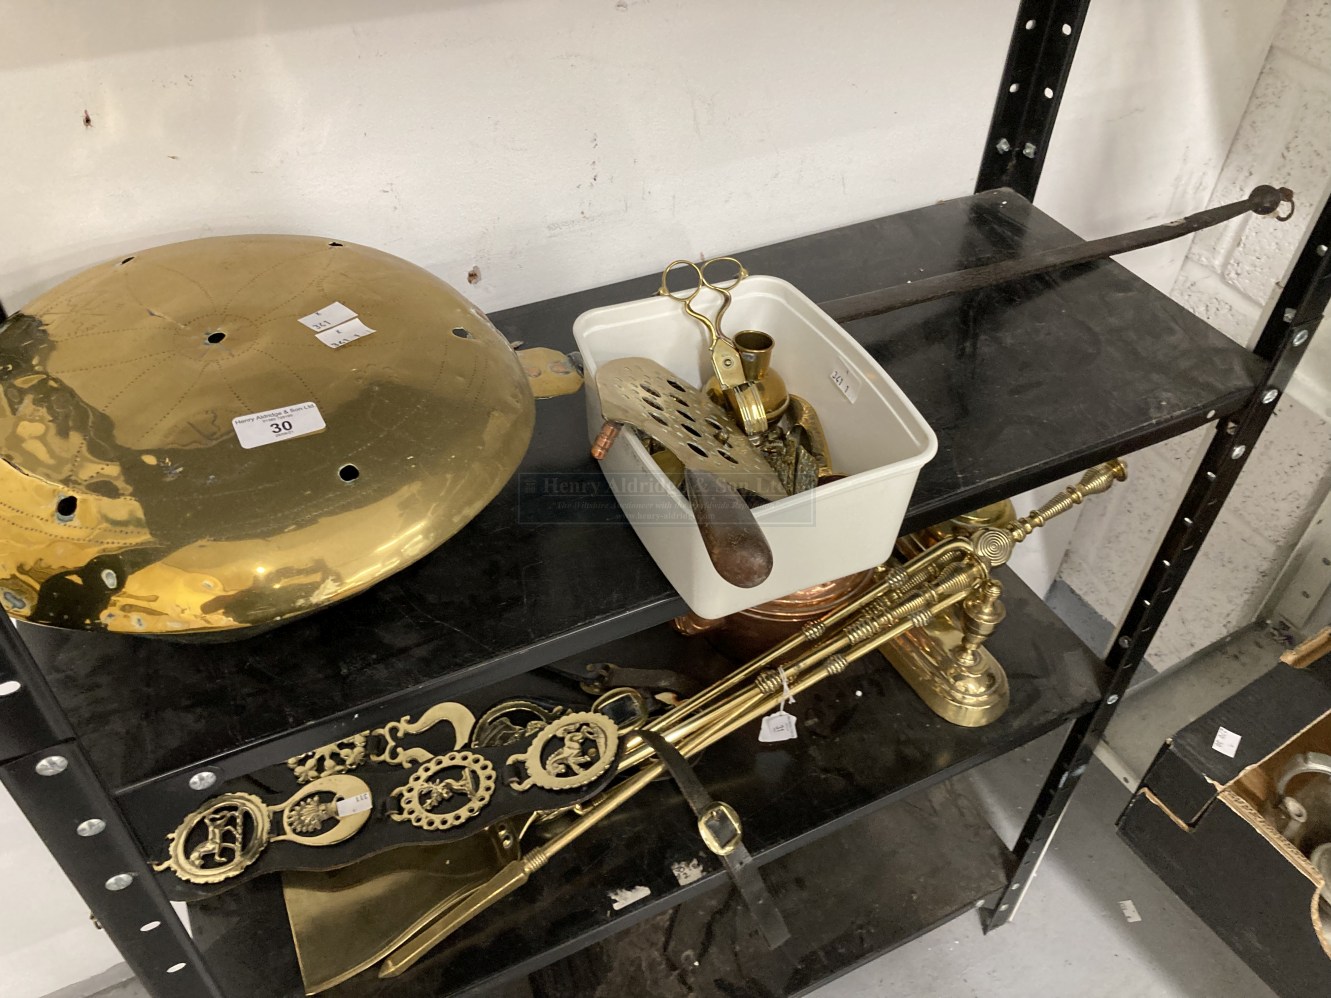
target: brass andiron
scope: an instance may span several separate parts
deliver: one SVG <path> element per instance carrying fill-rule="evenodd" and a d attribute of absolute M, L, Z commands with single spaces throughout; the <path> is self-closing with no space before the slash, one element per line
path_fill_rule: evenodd
<path fill-rule="evenodd" d="M 1009 704 L 1010 692 L 1005 670 L 983 644 L 1004 618 L 1001 583 L 990 578 L 957 607 L 936 615 L 932 621 L 884 645 L 881 652 L 933 712 L 952 723 L 973 728 L 997 721 Z M 1126 477 L 1126 467 L 1116 459 L 1089 470 L 1077 485 L 1071 486 L 1025 517 L 1017 518 L 1008 500 L 899 539 L 898 551 L 910 558 L 947 539 L 969 538 L 988 546 L 1005 562 L 1014 544 L 1029 536 L 1034 530 L 1093 495 L 1103 492 Z"/>

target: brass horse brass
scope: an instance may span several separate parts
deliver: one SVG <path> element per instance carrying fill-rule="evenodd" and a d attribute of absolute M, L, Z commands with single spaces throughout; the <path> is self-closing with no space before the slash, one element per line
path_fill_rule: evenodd
<path fill-rule="evenodd" d="M 0 601 L 13 616 L 55 626 L 180 636 L 273 624 L 358 592 L 428 553 L 468 522 L 504 486 L 526 450 L 534 424 L 534 402 L 521 363 L 483 314 L 442 281 L 410 263 L 373 249 L 314 237 L 268 235 L 201 239 L 145 250 L 91 268 L 52 289 L 0 326 Z M 232 419 L 306 404 L 307 424 L 277 417 L 274 439 L 244 447 Z M 333 307 L 329 321 L 354 313 L 358 321 L 321 341 L 310 314 Z"/>
<path fill-rule="evenodd" d="M 357 777 L 337 773 L 312 782 L 280 804 L 269 805 L 252 793 L 230 792 L 211 799 L 185 817 L 174 832 L 168 835 L 168 858 L 152 867 L 158 872 L 170 870 L 183 880 L 199 884 L 213 884 L 234 877 L 252 865 L 272 842 L 288 841 L 315 847 L 339 844 L 357 834 L 370 818 L 370 787 Z M 342 802 L 363 796 L 364 806 L 342 810 Z M 273 834 L 273 820 L 280 819 L 281 832 Z"/>

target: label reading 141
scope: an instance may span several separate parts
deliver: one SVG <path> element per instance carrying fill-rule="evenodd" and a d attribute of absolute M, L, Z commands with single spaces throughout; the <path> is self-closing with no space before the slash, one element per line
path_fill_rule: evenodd
<path fill-rule="evenodd" d="M 340 324 L 357 317 L 357 313 L 340 302 L 335 301 L 321 309 L 297 320 L 315 332 L 330 329 Z"/>
<path fill-rule="evenodd" d="M 854 371 L 847 368 L 834 368 L 829 375 L 830 379 L 849 401 L 853 404 L 857 399 L 861 384 L 861 379 Z"/>
<path fill-rule="evenodd" d="M 369 810 L 372 806 L 372 800 L 371 793 L 367 791 L 357 795 L 337 801 L 336 811 L 339 818 Z"/>
<path fill-rule="evenodd" d="M 234 431 L 242 447 L 248 449 L 321 431 L 326 425 L 315 402 L 307 402 L 299 404 L 234 418 L 232 422 Z"/>
<path fill-rule="evenodd" d="M 358 318 L 353 318 L 330 329 L 316 333 L 316 338 L 329 347 L 338 348 L 359 338 L 376 332 Z"/>

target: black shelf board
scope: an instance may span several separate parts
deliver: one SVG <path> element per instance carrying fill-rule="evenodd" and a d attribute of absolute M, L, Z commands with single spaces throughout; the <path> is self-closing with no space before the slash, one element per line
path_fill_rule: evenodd
<path fill-rule="evenodd" d="M 962 776 L 891 805 L 764 867 L 763 876 L 791 932 L 791 941 L 773 952 L 765 943 L 734 888 L 722 887 L 639 924 L 534 973 L 527 982 L 533 998 L 618 998 L 629 993 L 673 998 L 720 994 L 793 997 L 807 993 L 971 910 L 1004 887 L 1013 857 L 988 824 Z"/>
<path fill-rule="evenodd" d="M 667 620 L 684 608 L 626 524 L 587 452 L 583 397 L 540 401 L 534 441 L 516 477 L 480 515 L 441 548 L 357 598 L 268 632 L 228 643 L 194 644 L 28 627 L 22 632 L 108 785 L 122 789 L 155 778 L 181 783 L 193 769 L 210 764 L 231 777 L 358 730 Z M 1248 353 L 1113 262 L 1101 262 L 858 321 L 848 326 L 912 398 L 939 435 L 939 452 L 920 477 L 903 529 L 913 529 L 1224 416 L 1239 407 L 1257 381 L 1257 363 Z M 818 301 L 1058 245 L 1075 237 L 1011 191 L 990 191 L 745 252 L 749 270 L 787 278 Z M 585 309 L 651 294 L 657 279 L 646 277 L 497 313 L 494 321 L 513 339 L 571 349 L 571 323 Z"/>
<path fill-rule="evenodd" d="M 747 846 L 761 864 L 774 862 L 869 815 L 1021 745 L 1094 707 L 1105 685 L 1104 665 L 1011 573 L 1001 569 L 1009 615 L 988 645 L 1009 673 L 1013 701 L 1005 714 L 986 728 L 961 728 L 934 716 L 884 660 L 872 655 L 802 695 L 790 709 L 799 719 L 797 741 L 767 745 L 758 742 L 756 722 L 708 749 L 697 762 L 697 772 L 714 796 L 733 805 L 743 819 Z M 688 901 L 725 882 L 723 869 L 698 840 L 694 818 L 671 785 L 659 782 L 562 853 L 517 894 L 481 916 L 391 990 L 365 974 L 330 993 L 337 996 L 443 994 L 521 975 Z M 274 990 L 252 992 L 256 997 L 293 993 L 296 970 L 289 945 L 255 969 L 235 969 L 266 940 L 280 939 L 285 930 L 278 880 L 268 877 L 244 884 L 198 907 L 214 942 L 210 961 L 218 971 L 274 980 Z M 635 654 L 637 664 L 668 667 L 682 660 L 705 658 L 693 640 L 661 627 L 597 649 L 596 660 Z M 611 909 L 608 891 L 642 885 L 652 892 L 646 899 L 618 912 Z M 683 886 L 671 871 L 696 862 L 702 876 Z"/>
<path fill-rule="evenodd" d="M 1000 891 L 1014 862 L 961 778 L 935 786 L 921 796 L 899 801 L 764 867 L 763 876 L 791 931 L 791 940 L 775 951 L 768 949 L 730 885 L 713 883 L 674 908 L 657 913 L 574 953 L 564 946 L 527 957 L 503 950 L 507 936 L 488 925 L 476 926 L 490 941 L 483 949 L 443 950 L 397 980 L 378 980 L 371 970 L 325 993 L 331 998 L 435 998 L 466 992 L 493 996 L 525 994 L 537 998 L 617 998 L 632 993 L 667 998 L 720 994 L 798 996 L 965 913 Z M 254 998 L 294 998 L 302 993 L 291 947 L 271 945 L 285 934 L 280 893 L 275 881 L 244 897 L 190 907 L 196 940 L 227 994 Z M 529 922 L 546 924 L 558 914 L 543 908 Z M 270 944 L 258 951 L 251 949 L 261 928 Z M 578 879 L 594 879 L 605 872 L 597 867 Z M 543 877 L 571 871 L 548 869 Z M 501 961 L 486 965 L 486 953 Z M 524 987 L 512 985 L 530 973 Z"/>

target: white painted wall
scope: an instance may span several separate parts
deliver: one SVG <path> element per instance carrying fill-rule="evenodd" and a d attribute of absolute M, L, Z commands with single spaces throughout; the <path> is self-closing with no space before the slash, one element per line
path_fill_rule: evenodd
<path fill-rule="evenodd" d="M 14 304 L 90 262 L 143 246 L 211 233 L 291 231 L 334 235 L 396 252 L 463 286 L 473 265 L 482 273 L 471 294 L 486 309 L 516 304 L 656 269 L 669 258 L 757 244 L 967 192 L 973 181 L 1014 2 L 850 3 L 825 18 L 803 3 L 486 0 L 408 0 L 201 4 L 140 0 L 130 8 L 67 2 L 9 4 L 2 121 L 13 143 L 0 210 L 11 237 L 0 250 L 0 293 Z"/>
<path fill-rule="evenodd" d="M 1285 0 L 1253 0 L 1223 4 L 1201 0 L 1097 0 L 1091 4 L 1036 202 L 1087 240 L 1169 220 L 1206 207 L 1277 26 Z M 1188 249 L 1188 240 L 1178 240 L 1118 257 L 1119 261 L 1161 290 L 1169 292 Z"/>
<path fill-rule="evenodd" d="M 1260 181 L 1287 185 L 1296 191 L 1299 209 L 1294 219 L 1284 225 L 1248 216 L 1196 235 L 1170 294 L 1239 343 L 1251 347 L 1311 224 L 1331 189 L 1331 6 L 1323 0 L 1289 0 L 1210 201 L 1217 204 L 1239 198 Z M 1331 484 L 1331 338 L 1324 323 L 1252 454 L 1149 652 L 1151 663 L 1163 671 L 1261 616 L 1276 581 Z M 1121 620 L 1211 433 L 1199 431 L 1132 456 L 1133 480 L 1084 512 L 1079 531 L 1059 575 L 1107 620 Z M 1286 578 L 1300 567 L 1291 561 Z"/>
<path fill-rule="evenodd" d="M 670 258 L 743 248 L 968 193 L 973 184 L 1017 0 L 852 1 L 820 6 L 788 0 L 570 0 L 556 5 L 535 0 L 296 0 L 215 4 L 138 0 L 131 5 L 0 0 L 7 54 L 0 66 L 0 133 L 7 137 L 0 200 L 0 298 L 12 309 L 89 263 L 144 247 L 202 235 L 257 231 L 318 233 L 370 244 L 409 258 L 461 287 L 474 266 L 481 275 L 469 294 L 489 310 L 655 270 Z M 1201 205 L 1212 186 L 1269 41 L 1282 0 L 1219 5 L 1202 0 L 1117 0 L 1093 4 L 1043 181 L 1040 204 L 1087 237 L 1171 217 Z M 112 959 L 31 842 L 8 820 L 0 829 L 6 864 L 34 871 L 25 908 L 0 911 L 0 990 L 31 966 L 72 981 L 89 972 L 72 951 L 96 963 Z M 1159 288 L 1172 285 L 1182 247 L 1144 254 L 1132 264 Z"/>
<path fill-rule="evenodd" d="M 1263 0 L 1221 7 L 1215 3 L 1114 1 L 1092 3 L 1060 112 L 1036 202 L 1087 240 L 1169 220 L 1207 206 L 1276 29 L 1285 0 Z M 1077 507 L 1018 546 L 1010 564 L 1027 585 L 1042 595 L 1048 591 L 1079 528 L 1084 507 Z M 1179 240 L 1118 257 L 1119 261 L 1159 290 L 1171 290 L 1191 243 Z M 1019 515 L 1039 506 L 1080 475 L 1013 498 Z M 1094 571 L 1093 545 L 1082 543 L 1090 571 Z M 1132 480 L 1154 477 L 1155 469 L 1137 468 Z"/>

